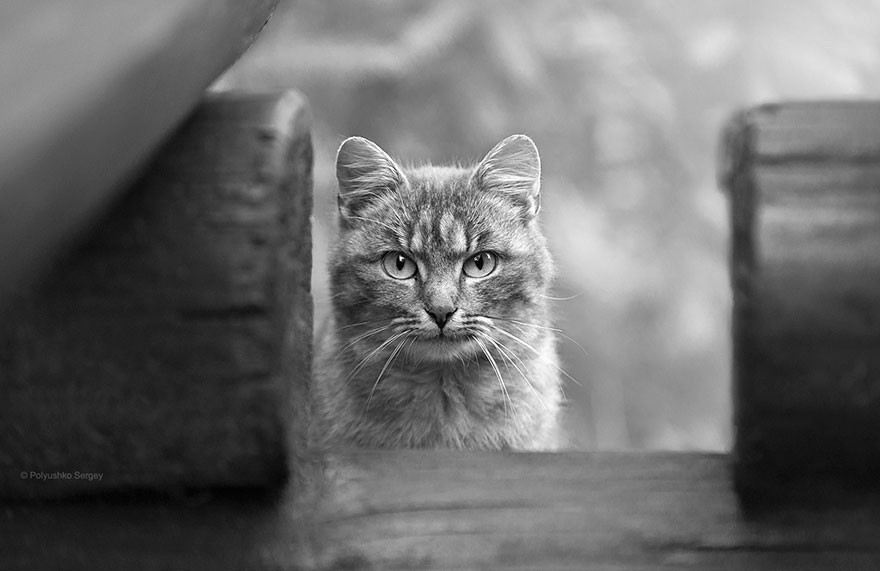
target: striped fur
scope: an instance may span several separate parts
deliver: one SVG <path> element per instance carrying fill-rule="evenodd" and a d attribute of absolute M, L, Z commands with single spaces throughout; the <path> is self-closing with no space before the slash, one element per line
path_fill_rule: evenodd
<path fill-rule="evenodd" d="M 337 168 L 340 190 L 340 235 L 330 262 L 333 315 L 316 350 L 314 439 L 319 443 L 383 447 L 447 447 L 481 449 L 547 449 L 556 445 L 556 418 L 561 396 L 558 365 L 546 298 L 552 277 L 552 263 L 537 220 L 541 170 L 537 150 L 529 138 L 518 134 L 501 142 L 477 166 L 469 168 L 430 166 L 402 168 L 373 143 L 356 137 L 344 141 L 337 156 Z M 417 276 L 403 280 L 393 279 L 381 268 L 384 254 L 400 251 L 416 263 Z M 464 260 L 484 250 L 497 254 L 497 265 L 490 275 L 475 279 L 462 273 Z M 439 306 L 456 308 L 442 331 L 427 310 Z"/>

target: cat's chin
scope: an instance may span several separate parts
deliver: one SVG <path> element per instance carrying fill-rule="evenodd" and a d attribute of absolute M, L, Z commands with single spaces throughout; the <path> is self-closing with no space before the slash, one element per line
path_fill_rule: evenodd
<path fill-rule="evenodd" d="M 408 353 L 413 356 L 416 360 L 424 362 L 448 362 L 455 361 L 472 356 L 479 352 L 479 346 L 473 338 L 462 336 L 451 337 L 447 336 L 437 336 L 420 338 L 413 343 Z"/>

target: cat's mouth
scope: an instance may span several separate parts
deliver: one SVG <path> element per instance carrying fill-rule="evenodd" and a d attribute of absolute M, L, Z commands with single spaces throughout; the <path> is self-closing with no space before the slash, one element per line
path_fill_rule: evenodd
<path fill-rule="evenodd" d="M 473 354 L 479 349 L 472 335 L 457 333 L 445 333 L 441 331 L 438 335 L 418 337 L 412 344 L 412 353 L 419 358 L 428 360 L 443 361 L 458 359 L 464 356 Z"/>

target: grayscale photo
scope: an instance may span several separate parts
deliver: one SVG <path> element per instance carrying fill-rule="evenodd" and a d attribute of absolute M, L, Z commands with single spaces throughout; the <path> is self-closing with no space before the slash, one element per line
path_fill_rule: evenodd
<path fill-rule="evenodd" d="M 0 6 L 0 569 L 267 570 L 404 569 L 880 569 L 880 47 L 880 0 L 659 1 L 354 0 L 8 0 Z"/>

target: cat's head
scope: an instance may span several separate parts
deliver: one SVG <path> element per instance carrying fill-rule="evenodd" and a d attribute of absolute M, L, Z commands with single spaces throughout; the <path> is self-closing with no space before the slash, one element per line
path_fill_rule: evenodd
<path fill-rule="evenodd" d="M 537 149 L 529 137 L 517 134 L 501 141 L 473 168 L 425 166 L 404 169 L 370 140 L 354 137 L 343 142 L 338 152 L 336 166 L 339 189 L 340 238 L 330 263 L 334 306 L 337 324 L 355 346 L 362 344 L 365 351 L 387 342 L 386 348 L 399 346 L 420 359 L 443 361 L 476 353 L 499 336 L 491 331 L 492 327 L 512 330 L 527 343 L 534 330 L 546 322 L 546 295 L 552 276 L 552 264 L 537 219 L 540 202 L 541 168 Z"/>

